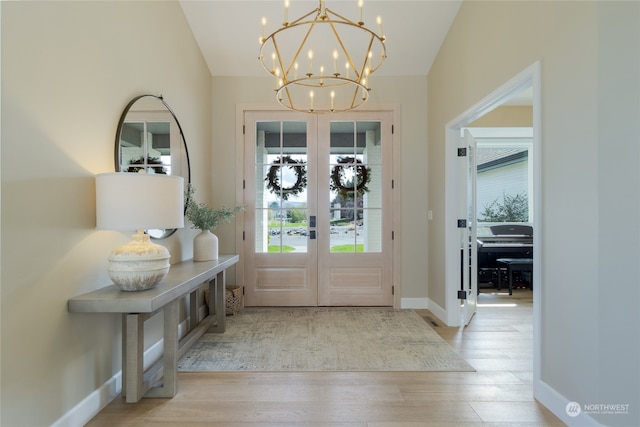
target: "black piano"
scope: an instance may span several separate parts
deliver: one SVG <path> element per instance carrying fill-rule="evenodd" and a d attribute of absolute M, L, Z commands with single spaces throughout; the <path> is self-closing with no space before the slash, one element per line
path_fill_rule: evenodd
<path fill-rule="evenodd" d="M 498 274 L 502 274 L 502 283 L 507 283 L 506 270 L 503 265 L 499 265 L 497 260 L 503 258 L 533 258 L 533 227 L 526 225 L 520 225 L 507 224 L 503 225 L 497 225 L 489 227 L 491 235 L 487 236 L 478 236 L 477 241 L 478 283 L 478 287 L 497 287 L 498 281 Z M 528 282 L 531 277 L 522 277 L 514 277 L 515 282 L 521 281 Z"/>

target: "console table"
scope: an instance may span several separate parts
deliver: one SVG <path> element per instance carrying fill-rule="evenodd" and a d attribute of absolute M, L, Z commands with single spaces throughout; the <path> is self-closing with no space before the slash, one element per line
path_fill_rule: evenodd
<path fill-rule="evenodd" d="M 126 398 L 126 402 L 137 402 L 143 397 L 174 397 L 177 391 L 178 360 L 191 345 L 209 329 L 218 333 L 225 332 L 225 271 L 239 261 L 239 255 L 221 255 L 218 260 L 198 262 L 190 260 L 172 265 L 166 277 L 154 288 L 143 291 L 126 292 L 119 289 L 115 284 L 69 299 L 68 311 L 79 313 L 118 313 L 122 315 L 122 395 Z M 164 312 L 163 336 L 164 340 L 163 358 L 145 371 L 143 364 L 144 342 L 144 322 L 159 312 Z M 182 339 L 178 339 L 179 309 L 179 300 L 187 294 L 190 299 L 190 314 L 187 333 Z M 209 281 L 209 294 L 215 310 L 199 322 L 198 309 L 200 302 L 200 286 Z M 158 384 L 162 378 L 164 384 Z M 212 325 L 215 317 L 216 325 Z"/>

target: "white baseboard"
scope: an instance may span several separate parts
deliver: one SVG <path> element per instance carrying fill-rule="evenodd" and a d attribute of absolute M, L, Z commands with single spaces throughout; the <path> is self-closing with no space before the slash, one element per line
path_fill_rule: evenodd
<path fill-rule="evenodd" d="M 122 389 L 121 384 L 121 370 L 99 388 L 90 394 L 55 422 L 51 427 L 74 427 L 86 424 L 115 398 L 120 394 Z"/>
<path fill-rule="evenodd" d="M 446 313 L 444 309 L 440 306 L 428 298 L 401 298 L 401 309 L 427 309 L 431 311 L 435 316 L 445 324 L 447 323 L 442 319 L 446 319 Z"/>
<path fill-rule="evenodd" d="M 120 370 L 96 390 L 91 393 L 75 406 L 52 424 L 52 427 L 74 427 L 86 424 L 117 397 L 122 393 L 122 371 Z M 144 369 L 146 369 L 162 357 L 163 345 L 163 339 L 161 339 L 148 348 L 144 353 Z M 181 337 L 185 335 L 188 320 L 186 319 L 178 326 L 178 336 Z M 208 313 L 208 308 L 203 305 L 199 310 L 201 319 L 205 317 Z"/>
<path fill-rule="evenodd" d="M 430 299 L 428 299 L 427 308 L 442 322 L 446 325 L 447 314 L 445 309 L 440 306 Z"/>
<path fill-rule="evenodd" d="M 573 403 L 543 381 L 534 381 L 534 398 L 547 408 L 563 422 L 571 427 L 597 427 L 602 426 L 588 414 L 584 412 L 580 412 L 577 416 L 570 416 L 567 410 L 568 405 Z"/>
<path fill-rule="evenodd" d="M 401 308 L 404 309 L 427 309 L 427 299 L 425 298 L 401 298 Z"/>

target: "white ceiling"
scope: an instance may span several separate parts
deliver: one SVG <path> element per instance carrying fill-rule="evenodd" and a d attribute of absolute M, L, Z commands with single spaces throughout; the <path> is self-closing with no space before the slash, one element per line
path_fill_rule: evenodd
<path fill-rule="evenodd" d="M 262 76 L 267 75 L 258 60 L 259 38 L 262 34 L 262 16 L 267 18 L 267 35 L 280 27 L 284 17 L 284 0 L 181 0 L 181 6 L 213 76 Z M 376 17 L 381 16 L 386 39 L 387 59 L 375 75 L 384 76 L 427 75 L 432 63 L 461 4 L 461 0 L 365 0 L 362 16 L 366 26 L 377 32 Z M 354 21 L 358 20 L 357 0 L 325 0 L 326 7 Z M 317 0 L 290 0 L 289 22 L 315 9 L 319 5 Z"/>

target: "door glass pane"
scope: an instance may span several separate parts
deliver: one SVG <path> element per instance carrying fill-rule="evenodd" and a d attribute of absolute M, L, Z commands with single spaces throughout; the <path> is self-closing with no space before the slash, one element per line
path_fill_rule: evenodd
<path fill-rule="evenodd" d="M 381 183 L 382 163 L 382 156 L 380 134 L 381 122 L 353 121 L 333 121 L 330 127 L 330 163 L 328 168 L 330 188 L 330 252 L 382 252 L 382 187 Z"/>
<path fill-rule="evenodd" d="M 288 122 L 257 122 L 256 174 L 256 252 L 282 253 L 291 252 L 307 252 L 306 226 L 307 210 L 307 151 L 306 122 Z"/>

